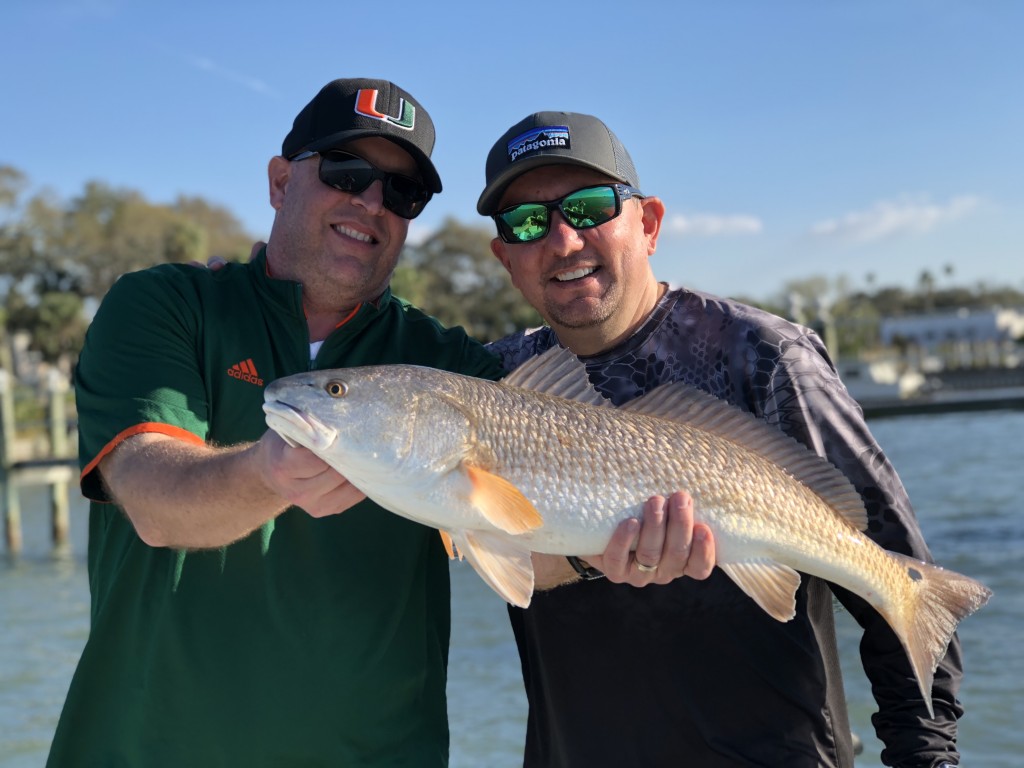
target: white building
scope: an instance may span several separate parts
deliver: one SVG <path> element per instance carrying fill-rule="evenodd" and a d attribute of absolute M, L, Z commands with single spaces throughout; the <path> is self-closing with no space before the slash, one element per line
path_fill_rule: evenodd
<path fill-rule="evenodd" d="M 992 364 L 1016 364 L 1016 352 L 1017 340 L 1024 339 L 1024 311 L 1013 309 L 992 308 L 985 310 L 973 310 L 963 309 L 952 312 L 886 318 L 882 320 L 880 330 L 882 345 L 887 346 L 911 346 L 928 353 L 940 353 L 950 361 L 955 358 L 958 363 L 967 365 L 985 362 Z"/>

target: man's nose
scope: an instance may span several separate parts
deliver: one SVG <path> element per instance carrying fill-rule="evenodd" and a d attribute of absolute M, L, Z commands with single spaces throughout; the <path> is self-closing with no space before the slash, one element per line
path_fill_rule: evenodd
<path fill-rule="evenodd" d="M 384 209 L 383 202 L 383 181 L 377 178 L 365 189 L 361 192 L 352 195 L 354 201 L 363 206 L 369 212 L 375 215 L 380 213 Z"/>
<path fill-rule="evenodd" d="M 583 231 L 572 227 L 561 212 L 556 210 L 551 213 L 551 219 L 548 233 L 545 239 L 549 241 L 547 245 L 562 255 L 567 255 L 578 251 L 583 245 Z"/>

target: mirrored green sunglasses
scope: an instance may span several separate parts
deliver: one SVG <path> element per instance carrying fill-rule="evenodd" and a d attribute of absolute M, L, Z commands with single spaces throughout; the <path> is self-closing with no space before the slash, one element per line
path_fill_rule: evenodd
<path fill-rule="evenodd" d="M 581 230 L 595 227 L 614 219 L 621 213 L 623 200 L 646 197 L 638 188 L 619 183 L 614 183 L 583 188 L 570 193 L 560 199 L 551 201 L 522 203 L 502 210 L 492 216 L 496 223 L 499 236 L 505 243 L 516 244 L 531 242 L 545 237 L 549 232 L 553 210 L 558 210 L 573 229 Z"/>

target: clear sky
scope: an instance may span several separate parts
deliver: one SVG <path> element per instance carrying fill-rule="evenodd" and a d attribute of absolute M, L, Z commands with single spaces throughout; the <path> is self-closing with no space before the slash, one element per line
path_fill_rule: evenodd
<path fill-rule="evenodd" d="M 451 216 L 465 223 L 489 224 L 475 213 L 487 150 L 506 128 L 534 110 L 563 109 L 600 115 L 632 153 L 644 192 L 660 196 L 668 207 L 665 228 L 653 263 L 660 278 L 721 294 L 768 298 L 792 278 L 845 275 L 853 286 L 914 285 L 926 269 L 943 285 L 1024 285 L 1024 3 L 1011 0 L 685 0 L 534 2 L 261 2 L 86 0 L 4 0 L 0 16 L 0 160 L 24 171 L 33 185 L 70 200 L 90 179 L 140 191 L 152 202 L 169 203 L 179 194 L 204 197 L 233 211 L 253 235 L 265 237 L 272 221 L 265 170 L 298 111 L 327 81 L 341 76 L 384 77 L 404 86 L 431 112 L 439 134 L 434 156 L 445 186 L 411 230 L 417 238 Z"/>

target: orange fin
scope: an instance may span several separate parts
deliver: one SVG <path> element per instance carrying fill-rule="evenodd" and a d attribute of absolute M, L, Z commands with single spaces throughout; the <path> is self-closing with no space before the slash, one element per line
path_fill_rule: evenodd
<path fill-rule="evenodd" d="M 521 534 L 543 526 L 543 518 L 533 505 L 516 486 L 500 476 L 466 463 L 464 467 L 472 487 L 469 497 L 470 503 L 490 524 L 509 534 Z"/>
<path fill-rule="evenodd" d="M 487 584 L 507 602 L 522 608 L 528 607 L 532 597 L 534 582 L 534 575 L 530 551 L 502 534 L 469 530 L 458 530 L 453 532 L 452 537 L 459 550 Z"/>
<path fill-rule="evenodd" d="M 459 560 L 463 559 L 461 551 L 456 552 L 452 537 L 447 531 L 439 530 L 439 534 L 446 552 L 450 560 L 454 560 L 457 554 Z"/>
<path fill-rule="evenodd" d="M 718 563 L 719 567 L 750 597 L 771 616 L 779 621 L 785 622 L 791 620 L 795 615 L 795 596 L 801 580 L 800 574 L 790 567 L 772 560 L 765 559 L 744 562 Z"/>

